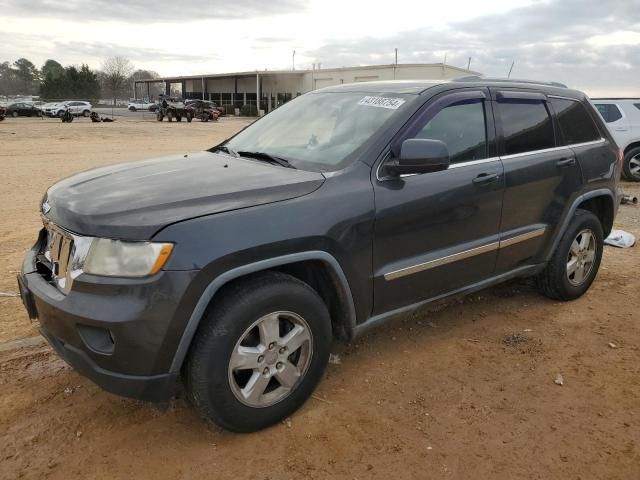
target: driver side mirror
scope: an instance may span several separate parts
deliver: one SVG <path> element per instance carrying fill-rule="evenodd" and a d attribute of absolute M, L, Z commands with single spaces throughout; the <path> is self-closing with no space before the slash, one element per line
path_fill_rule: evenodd
<path fill-rule="evenodd" d="M 399 158 L 394 159 L 384 165 L 389 175 L 396 176 L 407 174 L 418 174 L 435 172 L 445 170 L 449 168 L 450 164 L 449 154 L 447 145 L 440 140 L 420 139 L 415 138 L 406 140 L 402 143 Z"/>

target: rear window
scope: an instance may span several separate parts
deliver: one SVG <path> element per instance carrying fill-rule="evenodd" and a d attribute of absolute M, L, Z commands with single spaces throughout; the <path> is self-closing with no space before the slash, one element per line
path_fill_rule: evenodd
<path fill-rule="evenodd" d="M 613 104 L 596 104 L 596 107 L 605 121 L 607 123 L 611 123 L 616 121 L 622 118 L 622 114 L 617 106 Z"/>
<path fill-rule="evenodd" d="M 544 102 L 516 100 L 499 102 L 499 109 L 503 130 L 505 155 L 510 155 L 555 147 L 555 142 L 552 121 Z"/>
<path fill-rule="evenodd" d="M 583 104 L 577 101 L 567 99 L 551 98 L 550 101 L 556 113 L 561 131 L 567 144 L 575 144 L 598 140 L 600 135 L 592 119 Z"/>

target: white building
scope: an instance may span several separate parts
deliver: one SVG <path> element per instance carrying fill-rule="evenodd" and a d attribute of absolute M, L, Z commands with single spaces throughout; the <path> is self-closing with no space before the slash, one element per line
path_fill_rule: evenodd
<path fill-rule="evenodd" d="M 481 75 L 477 72 L 440 63 L 435 64 L 396 64 L 304 70 L 256 71 L 171 77 L 137 80 L 133 86 L 139 97 L 148 94 L 150 84 L 161 82 L 165 85 L 165 90 L 168 95 L 175 84 L 181 85 L 182 97 L 187 98 L 195 98 L 209 100 L 222 105 L 232 105 L 237 108 L 247 104 L 255 105 L 257 96 L 261 99 L 260 108 L 267 111 L 299 95 L 319 88 L 346 83 L 388 80 L 447 79 L 471 75 Z"/>

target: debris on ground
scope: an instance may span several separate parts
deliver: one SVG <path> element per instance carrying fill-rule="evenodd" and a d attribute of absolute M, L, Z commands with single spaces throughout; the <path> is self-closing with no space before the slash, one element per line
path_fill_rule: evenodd
<path fill-rule="evenodd" d="M 617 348 L 617 345 L 615 343 L 611 342 L 607 344 L 609 345 L 608 346 L 613 349 Z"/>
<path fill-rule="evenodd" d="M 0 297 L 19 297 L 19 295 L 18 293 L 8 292 L 0 292 Z"/>
<path fill-rule="evenodd" d="M 627 231 L 613 229 L 610 234 L 604 241 L 605 244 L 620 248 L 627 248 L 635 246 L 635 236 Z"/>
<path fill-rule="evenodd" d="M 503 343 L 508 346 L 515 347 L 529 342 L 530 338 L 524 334 L 518 333 L 507 334 L 503 339 Z"/>
<path fill-rule="evenodd" d="M 330 354 L 329 357 L 329 363 L 332 364 L 338 365 L 341 364 L 341 360 L 338 354 Z"/>
<path fill-rule="evenodd" d="M 560 386 L 561 386 L 564 384 L 564 380 L 562 375 L 561 374 L 557 374 L 556 379 L 555 377 L 554 383 Z"/>
<path fill-rule="evenodd" d="M 638 197 L 634 195 L 630 195 L 624 194 L 621 200 L 621 204 L 625 204 L 636 205 L 638 204 Z"/>

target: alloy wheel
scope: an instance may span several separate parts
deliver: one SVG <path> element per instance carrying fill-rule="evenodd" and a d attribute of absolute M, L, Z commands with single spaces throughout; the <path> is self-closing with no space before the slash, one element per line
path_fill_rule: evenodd
<path fill-rule="evenodd" d="M 588 277 L 592 270 L 596 256 L 597 246 L 596 238 L 593 232 L 589 229 L 585 229 L 578 233 L 571 245 L 567 260 L 566 270 L 569 283 L 574 286 L 580 286 Z"/>
<path fill-rule="evenodd" d="M 631 158 L 629 162 L 629 170 L 632 175 L 636 177 L 640 177 L 640 154 L 638 154 Z"/>
<path fill-rule="evenodd" d="M 229 360 L 228 376 L 232 392 L 241 403 L 251 407 L 268 407 L 283 400 L 296 388 L 304 376 L 312 358 L 313 348 L 311 329 L 302 317 L 292 312 L 278 311 L 261 317 L 245 330 L 236 344 Z"/>

